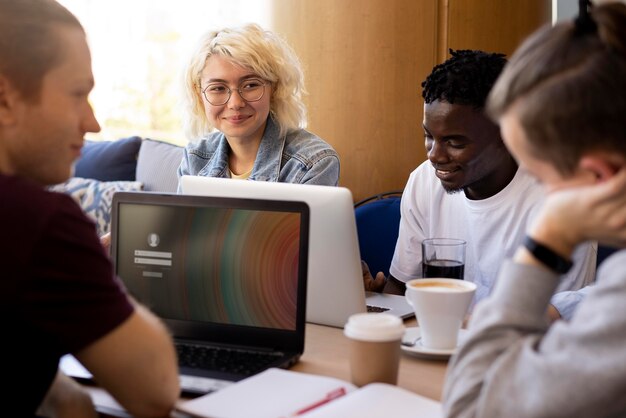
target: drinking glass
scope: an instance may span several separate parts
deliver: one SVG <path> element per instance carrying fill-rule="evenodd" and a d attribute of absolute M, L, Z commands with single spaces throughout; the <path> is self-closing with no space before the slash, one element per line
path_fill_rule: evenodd
<path fill-rule="evenodd" d="M 423 278 L 450 278 L 463 280 L 464 276 L 466 241 L 460 239 L 446 238 L 430 238 L 422 241 L 422 270 Z"/>

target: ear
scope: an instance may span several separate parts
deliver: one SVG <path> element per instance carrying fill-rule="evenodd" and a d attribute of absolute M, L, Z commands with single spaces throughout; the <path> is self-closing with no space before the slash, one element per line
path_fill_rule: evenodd
<path fill-rule="evenodd" d="M 15 115 L 15 109 L 19 95 L 10 82 L 4 75 L 0 74 L 0 125 L 7 126 L 15 123 L 16 118 Z"/>
<path fill-rule="evenodd" d="M 598 182 L 602 182 L 612 178 L 624 163 L 621 163 L 607 155 L 598 154 L 594 155 L 588 155 L 582 157 L 578 165 L 580 170 L 592 173 Z"/>

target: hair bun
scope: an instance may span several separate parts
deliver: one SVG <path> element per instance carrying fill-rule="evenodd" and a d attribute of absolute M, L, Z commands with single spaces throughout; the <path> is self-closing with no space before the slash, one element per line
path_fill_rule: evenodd
<path fill-rule="evenodd" d="M 619 2 L 606 3 L 593 8 L 591 11 L 594 23 L 597 24 L 597 30 L 599 38 L 606 47 L 618 53 L 626 58 L 626 24 L 626 5 Z"/>
<path fill-rule="evenodd" d="M 589 13 L 589 9 L 591 6 L 590 0 L 579 0 L 579 13 L 574 22 L 575 24 L 575 35 L 583 35 L 597 32 L 597 25 Z"/>

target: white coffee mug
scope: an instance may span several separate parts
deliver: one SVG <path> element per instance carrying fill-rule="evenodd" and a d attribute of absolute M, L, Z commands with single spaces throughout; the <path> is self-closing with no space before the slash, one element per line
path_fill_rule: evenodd
<path fill-rule="evenodd" d="M 474 283 L 462 280 L 445 278 L 429 278 L 427 279 L 415 279 L 407 282 L 405 296 L 407 301 L 414 309 L 420 329 L 421 345 L 426 348 L 439 349 L 453 349 L 457 347 L 458 334 L 477 288 Z"/>

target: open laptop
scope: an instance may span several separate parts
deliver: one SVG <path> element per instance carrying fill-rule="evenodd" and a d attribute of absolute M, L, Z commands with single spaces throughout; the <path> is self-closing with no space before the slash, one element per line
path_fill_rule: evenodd
<path fill-rule="evenodd" d="M 290 367 L 304 351 L 307 265 L 309 235 L 309 208 L 305 203 L 259 199 L 222 198 L 141 192 L 121 192 L 114 195 L 112 206 L 112 236 L 111 251 L 116 273 L 133 296 L 163 320 L 171 332 L 178 352 L 182 391 L 189 393 L 207 393 L 271 367 Z M 63 358 L 61 366 L 72 375 L 82 377 L 72 358 Z M 201 359 L 223 354 L 229 356 L 229 365 L 220 357 L 217 364 Z"/>
<path fill-rule="evenodd" d="M 311 227 L 310 232 L 307 303 L 307 321 L 324 325 L 343 327 L 351 314 L 369 311 L 384 311 L 405 318 L 412 316 L 414 311 L 406 302 L 404 296 L 364 292 L 361 265 L 352 194 L 348 188 L 269 182 L 248 181 L 194 176 L 182 176 L 180 180 L 182 192 L 187 195 L 202 195 L 232 197 L 264 198 L 275 200 L 306 202 L 310 208 Z"/>

